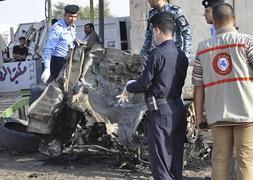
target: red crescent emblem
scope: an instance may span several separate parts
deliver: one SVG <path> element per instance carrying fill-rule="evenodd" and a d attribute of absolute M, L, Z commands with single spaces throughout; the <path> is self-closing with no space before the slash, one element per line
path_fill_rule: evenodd
<path fill-rule="evenodd" d="M 231 73 L 231 72 L 233 68 L 231 57 L 228 53 L 220 53 L 218 54 L 214 57 L 212 65 L 213 65 L 213 68 L 215 72 L 221 75 L 226 75 L 230 73 Z"/>

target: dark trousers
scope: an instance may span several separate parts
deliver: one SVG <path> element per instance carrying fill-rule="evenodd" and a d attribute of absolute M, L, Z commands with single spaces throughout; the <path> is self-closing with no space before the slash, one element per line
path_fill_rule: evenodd
<path fill-rule="evenodd" d="M 187 122 L 186 119 L 186 111 L 184 106 L 182 102 L 174 102 L 159 106 L 159 110 L 150 112 L 150 116 L 148 124 L 148 130 L 147 135 L 148 145 L 149 149 L 150 163 L 152 174 L 155 180 L 181 180 L 182 178 L 183 154 Z"/>
<path fill-rule="evenodd" d="M 56 79 L 58 76 L 60 72 L 66 61 L 64 57 L 51 56 L 53 57 L 51 57 L 50 70 L 50 76 L 49 80 L 50 82 Z"/>

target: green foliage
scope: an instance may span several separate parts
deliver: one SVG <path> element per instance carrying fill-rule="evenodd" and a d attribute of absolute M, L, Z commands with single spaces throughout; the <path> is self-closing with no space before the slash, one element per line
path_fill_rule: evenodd
<path fill-rule="evenodd" d="M 53 18 L 58 18 L 63 17 L 65 4 L 66 3 L 60 2 L 58 4 L 54 5 L 53 14 Z"/>
<path fill-rule="evenodd" d="M 58 18 L 63 17 L 64 12 L 64 8 L 66 4 L 62 2 L 58 2 L 58 4 L 54 5 L 53 14 L 53 18 Z M 86 7 L 79 6 L 80 9 L 78 13 L 78 19 L 89 19 L 90 17 L 89 12 L 90 14 L 90 10 L 89 6 L 84 6 Z M 112 17 L 109 7 L 109 2 L 110 1 L 106 0 L 104 2 L 104 16 L 107 17 Z M 94 8 L 94 17 L 95 19 L 98 18 L 99 14 L 99 10 L 98 3 Z"/>

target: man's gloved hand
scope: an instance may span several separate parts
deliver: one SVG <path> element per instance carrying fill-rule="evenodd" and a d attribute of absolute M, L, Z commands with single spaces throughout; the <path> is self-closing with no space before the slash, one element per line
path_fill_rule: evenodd
<path fill-rule="evenodd" d="M 126 87 L 127 85 L 132 83 L 137 81 L 135 80 L 129 80 L 126 84 L 126 86 L 125 86 L 123 91 L 122 94 L 116 96 L 116 98 L 120 99 L 118 100 L 118 104 L 123 104 L 121 103 L 129 102 L 128 95 L 129 97 L 129 94 L 126 89 Z"/>
<path fill-rule="evenodd" d="M 41 77 L 42 82 L 45 83 L 47 82 L 50 76 L 50 68 L 45 68 L 45 69 L 42 74 Z"/>
<path fill-rule="evenodd" d="M 118 100 L 118 104 L 123 104 L 121 103 L 129 102 L 128 95 L 129 97 L 129 94 L 126 89 L 125 87 L 122 93 L 122 94 L 116 96 L 116 98 L 120 99 Z"/>

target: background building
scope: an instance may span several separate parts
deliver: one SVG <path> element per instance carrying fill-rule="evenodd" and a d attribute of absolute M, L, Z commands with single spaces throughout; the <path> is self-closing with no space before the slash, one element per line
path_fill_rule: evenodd
<path fill-rule="evenodd" d="M 193 1 L 185 0 L 170 0 L 170 3 L 177 5 L 181 7 L 191 26 L 192 30 L 193 42 L 192 51 L 194 56 L 197 48 L 198 42 L 203 40 L 210 36 L 210 28 L 211 26 L 207 24 L 203 15 L 204 13 L 204 8 L 202 5 L 202 0 L 191 0 Z M 144 41 L 145 32 L 146 28 L 146 20 L 147 14 L 150 8 L 148 2 L 143 0 L 130 0 L 130 15 L 131 29 L 130 33 L 131 37 L 131 49 L 132 53 L 139 53 L 141 48 Z M 251 20 L 253 16 L 253 12 L 252 10 L 253 4 L 253 0 L 226 0 L 225 2 L 230 4 L 234 7 L 236 19 L 236 25 L 241 33 L 253 34 L 253 24 Z"/>

